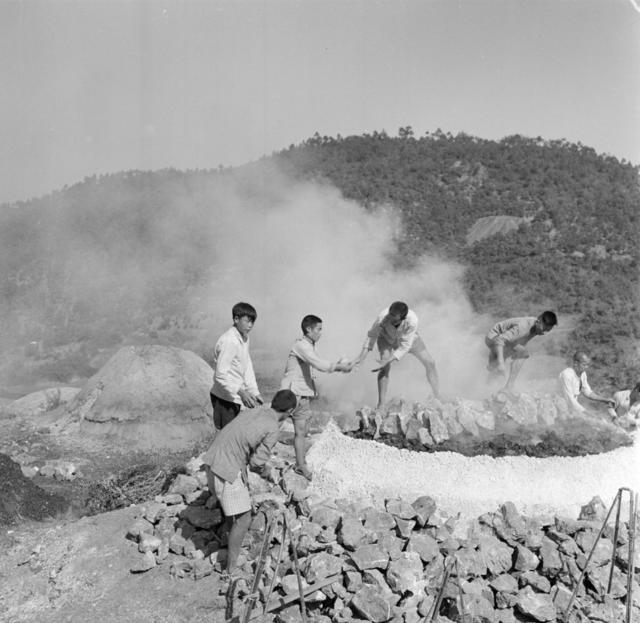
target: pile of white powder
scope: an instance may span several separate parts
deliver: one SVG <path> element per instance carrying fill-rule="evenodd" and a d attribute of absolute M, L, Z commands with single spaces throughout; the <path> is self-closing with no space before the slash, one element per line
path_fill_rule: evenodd
<path fill-rule="evenodd" d="M 452 452 L 423 453 L 394 448 L 373 441 L 353 439 L 342 434 L 335 426 L 330 424 L 323 433 L 316 437 L 307 457 L 314 474 L 312 488 L 322 497 L 362 500 L 369 499 L 376 505 L 386 498 L 402 498 L 409 502 L 422 495 L 430 495 L 440 509 L 452 517 L 460 512 L 462 524 L 488 511 L 494 511 L 505 501 L 512 501 L 521 512 L 531 516 L 555 514 L 576 518 L 581 507 L 598 494 L 609 507 L 619 487 L 628 487 L 636 491 L 640 490 L 640 449 L 636 438 L 633 445 L 602 454 L 579 457 L 532 458 L 524 456 L 494 458 L 487 456 L 468 457 Z"/>

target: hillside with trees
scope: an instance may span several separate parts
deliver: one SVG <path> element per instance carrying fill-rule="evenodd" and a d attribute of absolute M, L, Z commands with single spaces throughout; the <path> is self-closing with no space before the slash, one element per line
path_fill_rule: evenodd
<path fill-rule="evenodd" d="M 24 382 L 37 375 L 61 382 L 74 375 L 89 375 L 95 368 L 94 351 L 122 344 L 134 336 L 151 341 L 168 326 L 197 330 L 200 321 L 185 304 L 194 290 L 216 281 L 217 258 L 210 223 L 230 216 L 225 187 L 232 181 L 244 201 L 266 211 L 278 200 L 277 193 L 264 184 L 265 167 L 277 168 L 294 180 L 328 182 L 370 211 L 380 206 L 393 206 L 401 213 L 402 227 L 397 236 L 393 261 L 399 266 L 409 265 L 427 253 L 455 260 L 466 267 L 464 286 L 475 310 L 498 317 L 534 314 L 544 308 L 555 309 L 562 317 L 571 318 L 573 330 L 566 342 L 566 349 L 587 348 L 594 357 L 593 379 L 601 385 L 619 389 L 640 378 L 638 272 L 640 230 L 638 168 L 579 144 L 511 136 L 498 142 L 440 132 L 415 137 L 408 126 L 392 138 L 384 132 L 352 137 L 314 137 L 243 168 L 187 171 L 128 172 L 92 177 L 39 199 L 0 206 L 0 343 L 6 353 L 20 353 L 26 344 L 35 343 L 40 351 L 67 349 L 55 362 L 41 355 L 39 365 L 17 365 L 13 358 L 1 381 L 5 384 Z M 516 230 L 467 243 L 467 234 L 479 218 L 498 215 L 526 218 Z"/>

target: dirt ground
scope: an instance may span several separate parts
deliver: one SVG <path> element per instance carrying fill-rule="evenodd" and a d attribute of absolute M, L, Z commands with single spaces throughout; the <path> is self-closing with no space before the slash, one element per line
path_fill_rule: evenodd
<path fill-rule="evenodd" d="M 12 623 L 37 621 L 41 623 L 132 622 L 160 623 L 165 621 L 214 622 L 224 620 L 224 598 L 218 597 L 216 574 L 196 581 L 190 578 L 174 579 L 168 574 L 173 554 L 161 565 L 143 574 L 133 574 L 128 570 L 140 556 L 134 543 L 125 539 L 127 528 L 141 511 L 140 505 L 77 520 L 25 524 L 16 529 L 3 530 L 0 539 L 0 621 Z"/>

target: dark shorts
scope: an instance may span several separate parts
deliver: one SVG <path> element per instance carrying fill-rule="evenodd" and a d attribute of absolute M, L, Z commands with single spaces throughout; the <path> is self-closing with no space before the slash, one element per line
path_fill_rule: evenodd
<path fill-rule="evenodd" d="M 525 347 L 511 344 L 505 344 L 503 348 L 503 357 L 505 361 L 510 358 L 513 359 L 525 359 L 529 357 L 529 354 Z M 498 363 L 496 349 L 495 345 L 493 341 L 485 337 L 485 342 L 489 349 L 488 366 L 486 367 L 490 370 L 496 369 Z"/>
<path fill-rule="evenodd" d="M 242 406 L 239 404 L 222 399 L 210 393 L 210 397 L 213 408 L 213 419 L 215 428 L 219 430 L 223 428 L 237 416 Z"/>

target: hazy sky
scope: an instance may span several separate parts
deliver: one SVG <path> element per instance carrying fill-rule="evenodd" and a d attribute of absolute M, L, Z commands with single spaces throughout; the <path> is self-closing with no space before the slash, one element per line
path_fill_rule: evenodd
<path fill-rule="evenodd" d="M 437 128 L 495 139 L 514 133 L 579 141 L 600 151 L 640 164 L 640 15 L 633 0 L 388 0 L 315 0 L 147 2 L 48 2 L 0 0 L 0 202 L 38 196 L 91 175 L 130 169 L 203 168 L 241 164 L 310 137 L 315 132 L 333 136 L 385 130 L 395 136 L 399 126 L 412 125 L 417 136 Z"/>

